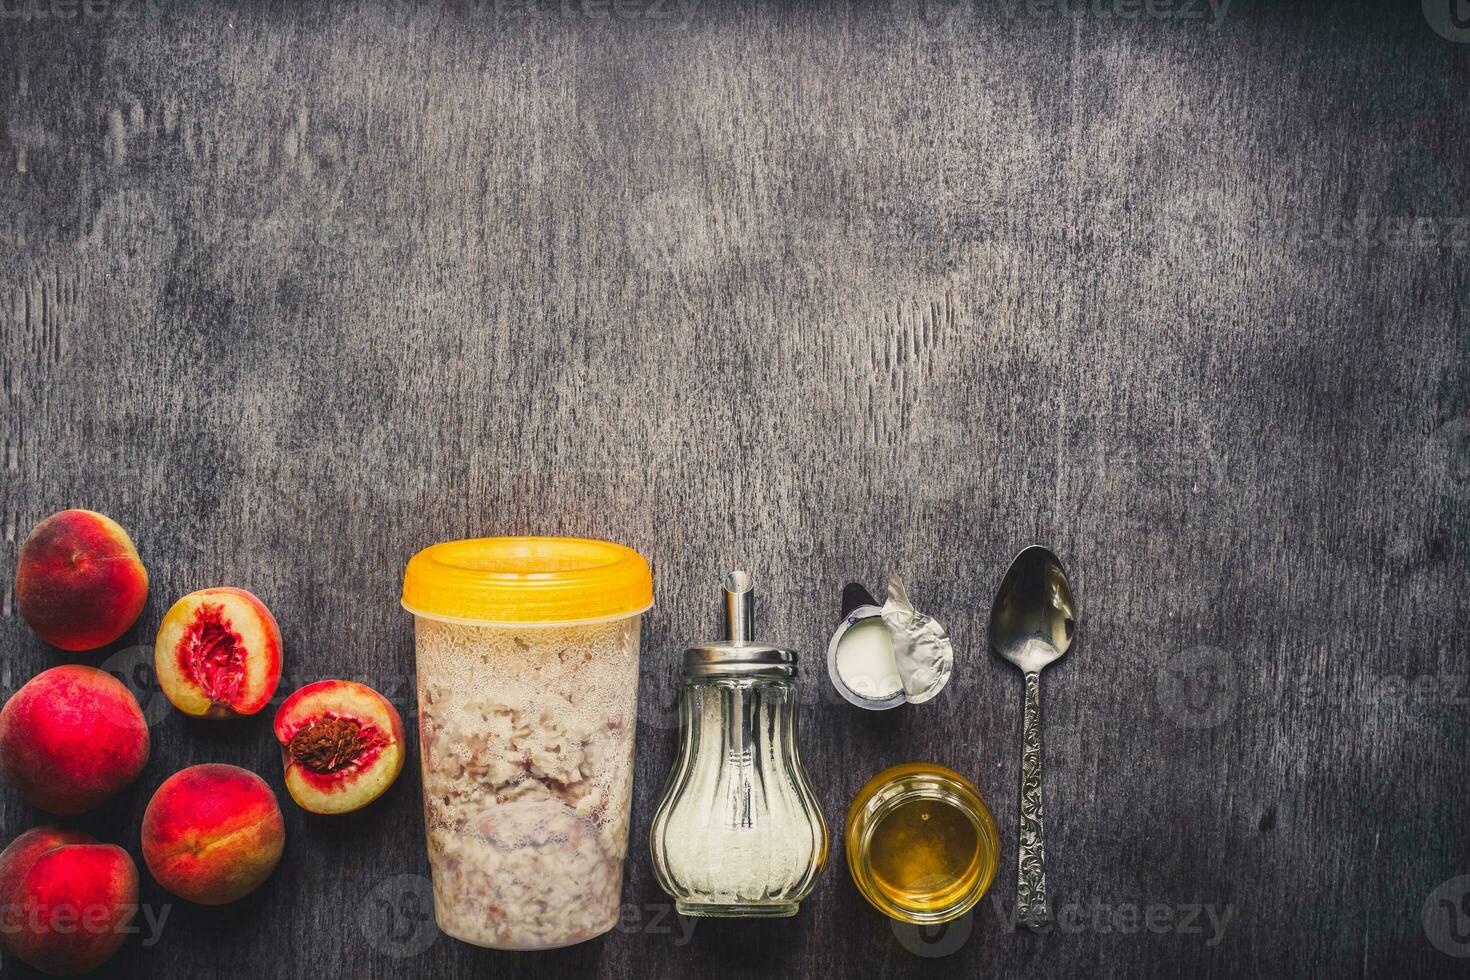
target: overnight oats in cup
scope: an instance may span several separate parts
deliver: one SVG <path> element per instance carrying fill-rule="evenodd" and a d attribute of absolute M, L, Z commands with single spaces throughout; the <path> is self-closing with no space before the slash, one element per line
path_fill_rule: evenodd
<path fill-rule="evenodd" d="M 413 556 L 406 569 L 402 605 L 414 614 L 420 739 L 426 830 L 438 926 L 451 937 L 494 949 L 532 950 L 575 944 L 608 931 L 617 923 L 631 802 L 641 614 L 652 606 L 652 580 L 647 561 L 635 551 L 609 542 L 555 537 L 501 537 L 435 544 Z"/>

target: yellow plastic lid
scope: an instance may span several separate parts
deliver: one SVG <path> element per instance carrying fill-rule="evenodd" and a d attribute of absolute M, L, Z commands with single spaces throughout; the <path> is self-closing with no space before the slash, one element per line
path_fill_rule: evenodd
<path fill-rule="evenodd" d="M 565 623 L 615 619 L 644 612 L 653 605 L 652 578 L 648 563 L 637 551 L 611 542 L 577 538 L 523 536 L 470 539 L 438 543 L 417 553 L 407 562 L 401 604 L 415 615 L 464 623 Z"/>

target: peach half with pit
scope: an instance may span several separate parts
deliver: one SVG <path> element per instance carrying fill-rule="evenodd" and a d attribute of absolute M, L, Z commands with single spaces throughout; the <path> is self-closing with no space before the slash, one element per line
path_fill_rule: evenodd
<path fill-rule="evenodd" d="M 15 588 L 18 610 L 36 634 L 48 643 L 67 651 L 95 650 L 116 640 L 132 626 L 145 606 L 148 588 L 148 575 L 127 532 L 111 518 L 93 511 L 72 508 L 52 515 L 39 523 L 24 540 L 18 557 Z"/>
<path fill-rule="evenodd" d="M 191 766 L 171 776 L 158 788 L 144 812 L 141 837 L 143 858 L 156 882 L 180 898 L 206 905 L 223 905 L 250 894 L 268 878 L 280 860 L 285 844 L 284 820 L 272 790 L 259 776 L 244 769 L 220 763 Z"/>
<path fill-rule="evenodd" d="M 394 783 L 404 764 L 404 727 L 399 713 L 389 701 L 371 687 L 353 681 L 325 680 L 307 685 L 290 696 L 278 709 L 273 728 L 281 746 L 286 785 L 293 799 L 304 809 L 319 814 L 340 814 L 360 809 L 379 797 Z"/>
<path fill-rule="evenodd" d="M 148 725 L 134 695 L 119 680 L 104 671 L 84 665 L 64 665 L 45 670 L 22 686 L 0 709 L 0 769 L 26 800 L 40 808 L 57 815 L 75 815 L 92 809 L 121 792 L 143 769 L 151 753 Z"/>
<path fill-rule="evenodd" d="M 91 971 L 107 961 L 124 942 L 138 907 L 138 878 L 135 864 L 123 848 L 101 843 L 83 832 L 45 825 L 23 833 L 0 853 L 0 949 L 40 971 L 54 975 L 71 976 Z"/>
<path fill-rule="evenodd" d="M 181 598 L 168 611 L 161 624 L 154 648 L 155 673 L 161 689 L 175 706 L 189 716 L 218 719 L 252 715 L 263 709 L 273 696 L 281 675 L 282 647 L 278 624 L 262 601 L 247 590 L 221 587 L 199 590 Z"/>

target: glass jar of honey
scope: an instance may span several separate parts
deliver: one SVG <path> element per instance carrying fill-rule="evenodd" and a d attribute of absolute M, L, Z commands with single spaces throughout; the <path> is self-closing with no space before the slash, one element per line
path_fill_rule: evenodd
<path fill-rule="evenodd" d="M 847 863 L 856 887 L 873 906 L 892 918 L 915 924 L 938 924 L 957 918 L 975 906 L 990 887 L 996 869 L 999 841 L 993 818 L 978 790 L 960 774 L 933 763 L 909 763 L 888 768 L 869 781 L 859 792 L 848 813 L 845 836 Z"/>

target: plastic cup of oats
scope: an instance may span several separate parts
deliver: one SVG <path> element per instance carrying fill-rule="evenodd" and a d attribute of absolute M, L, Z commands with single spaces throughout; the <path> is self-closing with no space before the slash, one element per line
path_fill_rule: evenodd
<path fill-rule="evenodd" d="M 652 579 L 647 560 L 630 548 L 604 541 L 550 537 L 497 537 L 438 543 L 413 556 L 406 568 L 401 604 L 414 615 L 419 727 L 427 843 L 438 927 L 456 939 L 496 949 L 531 950 L 571 945 L 607 932 L 617 923 L 631 802 L 641 614 L 652 606 Z"/>

